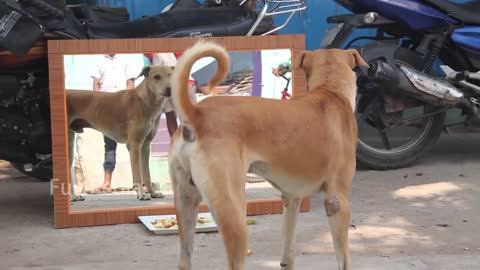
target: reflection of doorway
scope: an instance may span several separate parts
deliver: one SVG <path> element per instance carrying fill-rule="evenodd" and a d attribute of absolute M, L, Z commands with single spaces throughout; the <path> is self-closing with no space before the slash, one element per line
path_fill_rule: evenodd
<path fill-rule="evenodd" d="M 250 77 L 246 79 L 250 85 L 251 90 L 249 91 L 252 96 L 261 96 L 262 79 L 261 56 L 261 51 L 234 51 L 232 52 L 228 52 L 230 59 L 229 75 L 226 80 L 222 85 L 226 85 L 230 84 L 234 81 L 239 82 L 239 76 Z M 206 61 L 204 66 L 199 68 L 194 66 L 192 76 L 195 80 L 198 86 L 206 85 L 208 81 L 214 73 L 216 68 L 216 63 L 213 61 Z M 239 93 L 236 92 L 243 92 L 238 90 L 233 93 L 234 95 Z"/>
<path fill-rule="evenodd" d="M 228 52 L 230 58 L 230 62 L 229 73 L 235 73 L 239 71 L 246 70 L 251 70 L 253 67 L 253 51 L 240 51 L 238 52 Z M 202 85 L 207 83 L 215 72 L 216 68 L 216 62 L 211 62 L 209 63 L 193 72 L 192 71 L 192 76 L 195 80 L 198 85 Z"/>

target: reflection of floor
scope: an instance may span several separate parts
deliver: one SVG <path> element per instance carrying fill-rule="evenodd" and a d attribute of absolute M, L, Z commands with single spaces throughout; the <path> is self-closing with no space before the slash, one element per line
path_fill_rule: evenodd
<path fill-rule="evenodd" d="M 145 206 L 156 206 L 160 205 L 173 204 L 173 195 L 171 191 L 163 193 L 167 197 L 160 199 L 154 199 L 150 201 L 137 201 L 135 192 L 117 192 L 109 194 L 85 195 L 86 200 L 82 202 L 76 202 L 72 203 L 72 211 L 87 210 L 95 210 L 109 208 L 119 208 Z M 280 198 L 280 193 L 267 182 L 260 183 L 246 183 L 246 189 L 247 199 L 251 200 L 254 199 L 259 199 Z"/>

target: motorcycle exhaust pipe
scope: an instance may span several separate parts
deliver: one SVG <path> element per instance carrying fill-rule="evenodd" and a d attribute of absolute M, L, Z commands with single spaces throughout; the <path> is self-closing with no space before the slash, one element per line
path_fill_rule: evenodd
<path fill-rule="evenodd" d="M 375 60 L 370 63 L 371 67 L 368 73 L 369 80 L 382 87 L 387 91 L 402 93 L 429 104 L 437 106 L 452 106 L 465 105 L 464 103 L 469 101 L 464 98 L 463 92 L 460 91 L 452 85 L 448 83 L 420 72 L 406 65 L 399 63 L 393 67 L 382 60 Z"/>

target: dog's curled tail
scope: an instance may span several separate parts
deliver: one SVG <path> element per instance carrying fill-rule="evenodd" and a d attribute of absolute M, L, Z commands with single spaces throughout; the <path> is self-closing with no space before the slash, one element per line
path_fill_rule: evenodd
<path fill-rule="evenodd" d="M 172 91 L 172 100 L 176 113 L 181 121 L 188 126 L 194 127 L 197 108 L 191 101 L 188 94 L 188 83 L 189 77 L 193 64 L 198 60 L 204 57 L 213 57 L 217 62 L 217 67 L 215 75 L 210 80 L 208 84 L 210 90 L 216 86 L 226 78 L 229 68 L 229 57 L 225 49 L 217 43 L 201 40 L 194 44 L 191 48 L 187 49 L 177 63 L 171 79 Z"/>

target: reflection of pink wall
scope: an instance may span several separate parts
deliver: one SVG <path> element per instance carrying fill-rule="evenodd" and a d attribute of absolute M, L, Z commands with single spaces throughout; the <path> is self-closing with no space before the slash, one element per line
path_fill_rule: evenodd
<path fill-rule="evenodd" d="M 166 120 L 165 118 L 161 118 L 161 122 L 160 123 L 159 128 L 155 137 L 151 144 L 151 154 L 155 155 L 162 154 L 167 154 L 169 150 L 170 141 L 170 137 L 167 128 L 166 124 Z"/>

